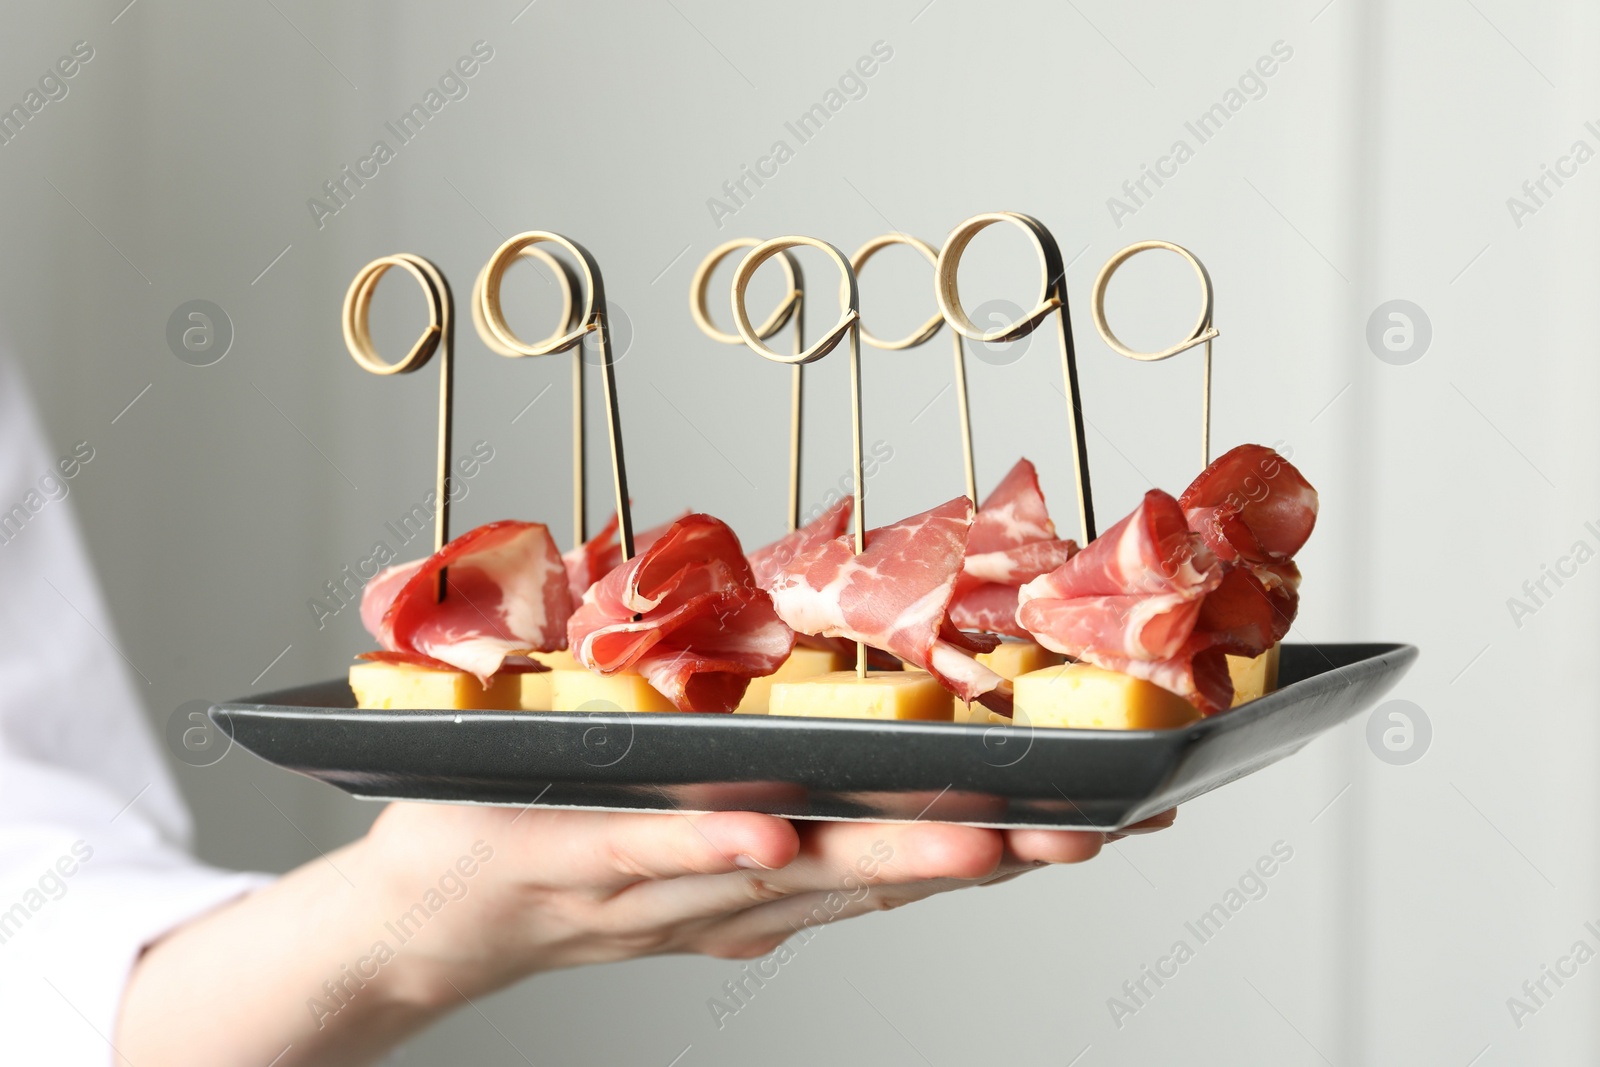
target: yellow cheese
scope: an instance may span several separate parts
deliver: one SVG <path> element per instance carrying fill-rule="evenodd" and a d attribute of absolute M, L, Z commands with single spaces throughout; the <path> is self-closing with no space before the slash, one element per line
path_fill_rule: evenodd
<path fill-rule="evenodd" d="M 853 658 L 833 651 L 804 646 L 796 646 L 786 661 L 771 675 L 752 679 L 743 699 L 735 709 L 735 713 L 767 714 L 772 686 L 776 682 L 793 681 L 844 670 L 852 665 Z"/>
<path fill-rule="evenodd" d="M 1198 710 L 1186 700 L 1150 682 L 1081 662 L 1049 667 L 1019 676 L 1015 681 L 1015 720 L 1018 725 L 1104 729 L 1159 729 L 1183 726 L 1202 718 Z"/>
<path fill-rule="evenodd" d="M 519 687 L 518 709 L 526 711 L 552 711 L 552 681 L 554 670 L 534 673 L 525 673 L 517 675 Z"/>
<path fill-rule="evenodd" d="M 1066 657 L 1048 650 L 1033 641 L 1004 640 L 991 652 L 976 654 L 975 659 L 1003 678 L 1013 680 L 1021 675 L 1050 666 L 1061 664 Z"/>
<path fill-rule="evenodd" d="M 557 711 L 609 711 L 642 712 L 675 711 L 674 705 L 637 673 L 625 672 L 603 675 L 585 669 L 575 670 L 555 670 L 546 675 L 550 680 L 550 709 Z"/>
<path fill-rule="evenodd" d="M 952 720 L 959 723 L 973 723 L 986 724 L 991 721 L 990 717 L 993 713 L 981 703 L 975 702 L 969 705 L 958 696 L 952 696 Z"/>
<path fill-rule="evenodd" d="M 1004 639 L 992 652 L 976 654 L 975 659 L 995 673 L 1008 680 L 1013 680 L 1024 674 L 1063 662 L 1065 657 L 1031 641 Z M 993 713 L 979 704 L 968 705 L 958 697 L 954 697 L 954 721 L 988 724 Z"/>
<path fill-rule="evenodd" d="M 570 650 L 561 650 L 552 652 L 545 652 L 533 651 L 526 653 L 529 658 L 554 670 L 585 670 L 586 668 L 581 665 Z"/>
<path fill-rule="evenodd" d="M 824 674 L 798 681 L 778 682 L 771 687 L 770 714 L 791 716 L 950 721 L 952 713 L 949 693 L 928 673 L 913 671 L 871 671 L 866 679 L 859 679 L 853 670 Z"/>
<path fill-rule="evenodd" d="M 1260 697 L 1277 688 L 1280 646 L 1275 644 L 1266 652 L 1257 657 L 1249 658 L 1230 655 L 1226 657 L 1234 689 L 1234 698 L 1231 706 L 1235 707 Z"/>
<path fill-rule="evenodd" d="M 519 676 L 507 674 L 493 675 L 487 691 L 474 675 L 452 670 L 441 670 L 401 663 L 361 662 L 350 667 L 349 681 L 360 708 L 382 709 L 499 710 L 518 709 Z"/>
<path fill-rule="evenodd" d="M 551 652 L 527 652 L 529 658 L 550 668 L 550 671 L 520 674 L 520 695 L 518 708 L 528 711 L 553 711 L 553 674 L 557 671 L 587 671 L 567 649 Z"/>

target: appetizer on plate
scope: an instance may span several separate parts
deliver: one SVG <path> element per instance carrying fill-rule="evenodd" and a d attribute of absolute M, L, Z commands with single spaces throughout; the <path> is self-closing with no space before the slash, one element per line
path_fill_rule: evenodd
<path fill-rule="evenodd" d="M 575 710 L 599 700 L 626 711 L 732 711 L 742 699 L 751 679 L 772 674 L 782 665 L 793 647 L 794 633 L 777 617 L 768 593 L 759 587 L 736 535 L 725 523 L 706 514 L 689 514 L 670 525 L 649 547 L 590 586 L 567 624 L 567 639 L 580 669 L 554 672 L 552 710 Z"/>
<path fill-rule="evenodd" d="M 1218 458 L 1179 498 L 1151 489 L 1135 510 L 1060 567 L 1027 583 L 1020 592 L 1017 621 L 1044 645 L 1076 661 L 1017 678 L 1017 714 L 1033 724 L 1109 728 L 1158 728 L 1184 724 L 1262 695 L 1275 685 L 1274 651 L 1297 615 L 1300 573 L 1293 559 L 1314 528 L 1317 511 L 1316 491 L 1286 459 L 1263 445 L 1243 445 Z"/>
<path fill-rule="evenodd" d="M 851 642 L 796 633 L 792 651 L 775 672 L 752 680 L 735 712 L 765 714 L 769 709 L 772 684 L 777 682 L 795 680 L 844 670 L 852 664 L 855 650 Z M 830 507 L 815 519 L 763 548 L 749 554 L 749 561 L 757 584 L 768 591 L 796 555 L 845 534 L 853 509 L 853 498 L 845 497 Z M 881 669 L 897 669 L 899 663 L 884 655 Z"/>
<path fill-rule="evenodd" d="M 362 591 L 361 620 L 382 647 L 350 669 L 350 683 L 360 707 L 501 709 L 548 703 L 549 667 L 533 657 L 566 648 L 566 625 L 572 609 L 566 570 L 548 529 L 542 524 L 507 520 L 484 525 L 455 538 L 430 557 L 392 566 L 376 575 Z M 447 596 L 436 598 L 439 572 L 447 574 Z"/>
<path fill-rule="evenodd" d="M 974 518 L 949 613 L 951 624 L 962 630 L 1000 635 L 1001 640 L 992 651 L 977 653 L 977 660 L 1007 680 L 1062 662 L 1062 656 L 1042 646 L 1016 621 L 1019 589 L 1026 583 L 1063 565 L 1078 550 L 1074 541 L 1058 538 L 1039 486 L 1036 469 L 1029 459 L 1022 458 L 979 506 Z M 968 704 L 957 699 L 954 711 L 956 721 L 987 721 L 991 713 L 981 705 Z"/>
<path fill-rule="evenodd" d="M 963 496 L 897 523 L 866 532 L 865 550 L 856 555 L 851 535 L 842 535 L 810 546 L 789 558 L 770 588 L 778 616 L 799 634 L 859 642 L 892 654 L 917 671 L 836 672 L 771 685 L 770 714 L 782 715 L 948 720 L 953 716 L 949 692 L 968 704 L 977 700 L 993 710 L 1010 711 L 1011 683 L 975 658 L 976 653 L 993 651 L 999 638 L 961 632 L 948 617 L 974 517 L 972 502 Z"/>
<path fill-rule="evenodd" d="M 363 594 L 362 620 L 383 648 L 351 668 L 350 680 L 360 707 L 526 710 L 732 711 L 751 679 L 771 674 L 788 659 L 795 635 L 776 616 L 732 530 L 712 516 L 690 514 L 638 537 L 642 552 L 586 587 L 576 608 L 570 593 L 574 570 L 608 560 L 606 531 L 562 559 L 544 525 L 509 521 L 487 524 L 456 539 L 430 558 L 389 567 L 370 582 Z M 435 600 L 437 573 L 447 568 L 447 594 Z"/>

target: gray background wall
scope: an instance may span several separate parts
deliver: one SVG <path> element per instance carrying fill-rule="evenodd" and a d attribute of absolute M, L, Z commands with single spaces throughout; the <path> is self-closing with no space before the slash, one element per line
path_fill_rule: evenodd
<path fill-rule="evenodd" d="M 1599 163 L 1589 163 L 1518 225 L 1505 201 L 1580 138 L 1599 148 L 1594 4 L 1497 1 L 967 4 L 949 0 L 770 8 L 707 0 L 422 4 L 75 0 L 12 8 L 0 44 L 0 97 L 9 102 L 80 38 L 96 56 L 0 155 L 0 320 L 31 377 L 57 447 L 88 438 L 98 457 L 72 487 L 129 659 L 142 670 L 153 724 L 185 700 L 231 696 L 335 675 L 367 641 L 349 610 L 318 630 L 305 603 L 431 486 L 433 376 L 377 381 L 344 355 L 337 308 L 353 271 L 375 255 L 407 249 L 435 259 L 461 294 L 498 240 L 527 227 L 564 231 L 590 247 L 636 334 L 618 369 L 640 523 L 691 505 L 723 515 L 756 543 L 782 529 L 784 374 L 747 353 L 702 340 L 687 315 L 685 288 L 699 256 L 727 236 L 814 233 L 848 249 L 891 227 L 934 241 L 978 210 L 1023 209 L 1050 225 L 1069 259 L 1099 509 L 1115 519 L 1151 484 L 1179 489 L 1194 472 L 1196 359 L 1141 366 L 1112 356 L 1088 325 L 1087 288 L 1108 254 L 1146 236 L 1180 241 L 1204 258 L 1217 285 L 1216 444 L 1284 441 L 1323 495 L 1322 521 L 1308 550 L 1299 640 L 1405 639 L 1425 654 L 1395 695 L 1423 708 L 1434 731 L 1424 758 L 1401 767 L 1377 759 L 1358 720 L 1280 765 L 1185 807 L 1173 831 L 1112 847 L 1098 861 L 827 930 L 720 1032 L 704 1006 L 737 964 L 673 958 L 539 977 L 454 1018 L 410 1045 L 409 1063 L 1156 1063 L 1569 1063 L 1595 1059 L 1600 976 L 1587 966 L 1519 1029 L 1505 1002 L 1600 919 L 1594 810 L 1596 575 L 1584 567 L 1533 615 L 1514 621 L 1506 602 L 1599 520 L 1592 315 Z M 494 358 L 462 328 L 458 438 L 497 449 L 460 511 L 461 527 L 513 514 L 569 530 L 564 362 Z M 176 768 L 197 816 L 199 853 L 217 864 L 287 869 L 334 846 L 361 833 L 375 809 L 235 753 L 209 769 Z M 868 353 L 866 436 L 895 450 L 871 488 L 871 515 L 888 520 L 961 491 L 946 341 L 908 354 Z M 981 483 L 990 486 L 1020 453 L 1037 460 L 1063 527 L 1075 526 L 1055 352 L 1040 338 L 1015 362 L 972 365 Z M 1106 1003 L 1279 840 L 1294 852 L 1269 889 L 1120 1029 Z M 495 57 L 340 213 L 318 228 L 305 204 L 480 39 Z M 894 58 L 720 230 L 705 201 L 761 154 L 877 40 Z M 1135 214 L 1115 224 L 1106 201 L 1157 157 L 1279 40 L 1293 58 Z M 1180 266 L 1137 261 L 1112 296 L 1127 339 L 1150 346 L 1186 327 L 1193 294 Z M 842 358 L 812 374 L 808 503 L 847 470 Z M 911 256 L 884 256 L 862 285 L 866 315 L 885 335 L 927 314 L 927 269 Z M 227 358 L 200 369 L 174 359 L 163 336 L 172 309 L 199 297 L 223 306 L 237 334 Z M 975 246 L 967 303 L 1032 297 L 1027 247 L 1001 233 Z M 1367 317 L 1392 298 L 1424 308 L 1433 340 L 1419 361 L 1390 366 L 1368 348 Z M 421 320 L 408 282 L 383 289 L 374 315 L 392 352 Z M 514 281 L 530 335 L 552 305 L 532 270 Z"/>

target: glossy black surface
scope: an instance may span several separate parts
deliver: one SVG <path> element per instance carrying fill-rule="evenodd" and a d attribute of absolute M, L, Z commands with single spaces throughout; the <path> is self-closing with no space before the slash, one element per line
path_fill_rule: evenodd
<path fill-rule="evenodd" d="M 1139 821 L 1282 759 L 1327 730 L 1371 707 L 1403 674 L 1418 655 L 1414 646 L 1395 644 L 1283 645 L 1278 691 L 1180 730 L 1100 731 L 916 722 L 884 722 L 716 714 L 399 711 L 356 710 L 350 689 L 342 679 L 215 706 L 211 715 L 242 747 L 271 762 L 340 787 L 357 797 L 635 810 L 752 810 L 800 818 L 943 821 L 995 826 L 1118 828 Z"/>

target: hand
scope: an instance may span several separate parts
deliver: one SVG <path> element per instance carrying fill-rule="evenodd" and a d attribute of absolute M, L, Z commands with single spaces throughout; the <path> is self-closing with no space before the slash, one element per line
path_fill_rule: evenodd
<path fill-rule="evenodd" d="M 737 812 L 694 815 L 625 814 L 394 804 L 379 818 L 367 840 L 404 908 L 476 843 L 494 857 L 482 863 L 459 901 L 441 909 L 407 948 L 415 975 L 436 992 L 445 983 L 471 996 L 539 971 L 664 953 L 691 952 L 729 958 L 749 958 L 771 952 L 803 923 L 837 919 L 901 905 L 936 893 L 1008 877 L 1040 864 L 1078 862 L 1095 856 L 1104 840 L 1100 833 L 990 830 L 938 824 L 795 823 L 773 816 Z"/>
<path fill-rule="evenodd" d="M 116 1045 L 129 1060 L 173 1065 L 271 1061 L 288 1047 L 277 1065 L 370 1062 L 423 1026 L 472 999 L 538 971 L 677 951 L 740 959 L 763 955 L 808 926 L 898 906 L 952 889 L 1007 880 L 1038 866 L 1082 861 L 1096 855 L 1106 837 L 1098 832 L 981 829 L 937 824 L 796 823 L 758 813 L 622 814 L 397 803 L 385 810 L 363 840 L 292 872 L 272 886 L 191 923 L 154 945 L 135 968 L 124 1001 Z M 1131 830 L 1158 828 L 1172 821 L 1169 813 Z M 180 1005 L 191 1026 L 169 1025 Z"/>

